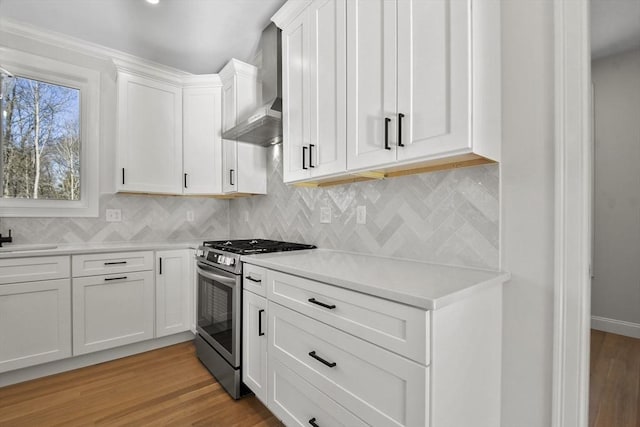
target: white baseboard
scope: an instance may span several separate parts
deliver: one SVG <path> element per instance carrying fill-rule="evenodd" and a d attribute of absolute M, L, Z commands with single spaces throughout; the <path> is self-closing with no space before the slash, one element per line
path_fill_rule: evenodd
<path fill-rule="evenodd" d="M 59 360 L 43 364 L 7 372 L 0 374 L 0 387 L 1 387 L 72 370 L 125 357 L 137 354 L 191 340 L 195 337 L 191 331 L 187 331 L 169 336 L 145 341 L 101 351 Z"/>
<path fill-rule="evenodd" d="M 640 324 L 613 319 L 596 316 L 591 316 L 591 328 L 602 331 L 640 339 Z"/>

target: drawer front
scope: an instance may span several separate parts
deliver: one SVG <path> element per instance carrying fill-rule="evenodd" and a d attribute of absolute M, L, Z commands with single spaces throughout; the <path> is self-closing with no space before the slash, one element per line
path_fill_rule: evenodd
<path fill-rule="evenodd" d="M 109 274 L 114 274 L 127 272 L 153 270 L 154 257 L 152 251 L 140 251 L 138 252 L 124 252 L 78 255 L 72 256 L 72 267 L 73 277 L 78 277 Z"/>
<path fill-rule="evenodd" d="M 243 289 L 247 290 L 262 296 L 266 298 L 266 286 L 267 278 L 266 269 L 253 265 L 245 263 L 243 266 Z"/>
<path fill-rule="evenodd" d="M 351 412 L 371 425 L 424 427 L 428 420 L 428 368 L 284 307 L 270 301 L 268 305 L 269 331 L 269 364 L 276 358 L 321 391 L 329 395 Z"/>
<path fill-rule="evenodd" d="M 269 367 L 268 383 L 270 388 L 268 394 L 268 407 L 274 414 L 288 426 L 299 426 L 309 427 L 313 421 L 317 426 L 348 427 L 368 426 L 365 422 L 361 420 L 282 364 L 277 359 Z"/>
<path fill-rule="evenodd" d="M 268 299 L 338 328 L 373 343 L 425 365 L 429 365 L 430 353 L 429 348 L 430 312 L 346 289 L 274 271 L 268 269 L 268 284 L 267 289 Z"/>
<path fill-rule="evenodd" d="M 40 257 L 18 258 L 4 259 L 0 260 L 0 284 L 6 284 L 23 282 L 69 278 L 70 274 L 70 256 L 52 256 L 50 257 Z"/>

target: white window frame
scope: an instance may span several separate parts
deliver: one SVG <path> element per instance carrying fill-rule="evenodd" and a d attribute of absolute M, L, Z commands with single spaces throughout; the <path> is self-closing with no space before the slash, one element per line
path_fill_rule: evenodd
<path fill-rule="evenodd" d="M 100 136 L 100 72 L 95 70 L 7 48 L 0 48 L 0 64 L 16 76 L 72 88 L 80 90 L 80 124 L 81 130 L 80 169 L 80 201 L 33 199 L 18 199 L 0 198 L 0 217 L 97 217 L 99 197 L 99 163 L 98 159 Z"/>

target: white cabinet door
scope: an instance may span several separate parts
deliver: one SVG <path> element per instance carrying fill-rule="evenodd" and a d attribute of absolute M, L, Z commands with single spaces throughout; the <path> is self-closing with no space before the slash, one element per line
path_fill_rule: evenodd
<path fill-rule="evenodd" d="M 349 169 L 362 169 L 393 162 L 396 158 L 396 29 L 396 2 L 387 0 L 352 0 L 347 3 L 347 139 L 347 164 Z"/>
<path fill-rule="evenodd" d="M 243 293 L 243 326 L 242 334 L 243 344 L 242 351 L 243 381 L 255 394 L 265 405 L 267 401 L 267 389 L 266 385 L 267 365 L 267 304 L 265 298 L 245 290 Z"/>
<path fill-rule="evenodd" d="M 73 349 L 74 355 L 89 353 L 153 338 L 154 334 L 154 275 L 153 271 L 131 272 L 114 275 L 73 278 Z"/>
<path fill-rule="evenodd" d="M 397 123 L 401 121 L 396 137 L 399 161 L 421 157 L 450 155 L 470 151 L 472 142 L 469 130 L 469 91 L 471 83 L 469 77 L 469 9 L 466 1 L 437 0 L 398 0 L 398 113 L 393 120 Z"/>
<path fill-rule="evenodd" d="M 346 167 L 346 60 L 346 0 L 317 0 L 308 8 L 309 20 L 309 81 L 310 85 L 309 96 L 310 131 L 309 148 L 309 165 L 312 177 L 320 177 L 345 171 Z"/>
<path fill-rule="evenodd" d="M 309 66 L 308 13 L 304 11 L 282 31 L 282 57 L 283 65 L 282 76 L 283 86 L 282 90 L 283 96 L 283 178 L 284 182 L 291 182 L 300 180 L 310 177 L 309 158 L 308 150 L 310 137 Z"/>
<path fill-rule="evenodd" d="M 71 356 L 71 307 L 70 280 L 68 279 L 51 280 L 0 285 L 0 372 L 8 371 L 64 358 Z"/>
<path fill-rule="evenodd" d="M 156 251 L 156 338 L 189 330 L 191 326 L 191 314 L 192 310 L 190 286 L 194 285 L 190 281 L 190 250 L 183 250 Z"/>
<path fill-rule="evenodd" d="M 221 138 L 222 120 L 222 87 L 192 87 L 183 89 L 183 181 L 183 194 L 220 194 L 222 190 L 222 142 Z"/>
<path fill-rule="evenodd" d="M 285 182 L 292 182 L 346 171 L 346 0 L 315 0 L 310 7 L 294 19 L 283 31 L 283 100 L 284 104 L 283 133 L 285 144 L 283 177 Z"/>
<path fill-rule="evenodd" d="M 151 79 L 118 72 L 118 139 L 117 146 L 118 152 L 117 191 L 123 191 L 175 194 L 182 194 L 182 89 L 177 86 Z"/>

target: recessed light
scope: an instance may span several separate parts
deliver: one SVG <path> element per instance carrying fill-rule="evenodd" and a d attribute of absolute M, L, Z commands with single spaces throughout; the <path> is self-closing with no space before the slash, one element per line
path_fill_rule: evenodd
<path fill-rule="evenodd" d="M 145 0 L 149 3 L 155 5 L 159 3 L 159 0 Z"/>

